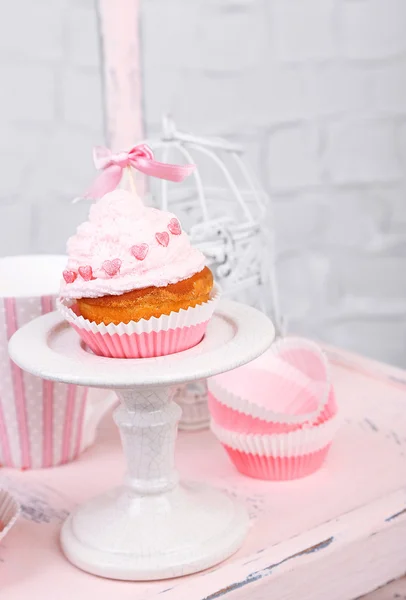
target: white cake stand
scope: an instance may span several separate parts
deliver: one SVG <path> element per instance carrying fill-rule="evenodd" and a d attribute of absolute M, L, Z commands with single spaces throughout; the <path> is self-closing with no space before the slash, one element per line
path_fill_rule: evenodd
<path fill-rule="evenodd" d="M 87 386 L 112 388 L 122 402 L 114 414 L 114 420 L 119 428 L 128 469 L 123 485 L 80 506 L 64 523 L 61 534 L 62 547 L 68 559 L 81 569 L 100 576 L 126 580 L 150 580 L 180 576 L 205 569 L 225 559 L 240 547 L 248 530 L 248 516 L 243 506 L 224 493 L 200 484 L 180 483 L 174 465 L 174 447 L 181 410 L 172 400 L 174 385 L 210 376 L 233 369 L 256 358 L 268 348 L 274 339 L 274 327 L 267 317 L 253 308 L 224 300 L 209 324 L 205 338 L 199 345 L 185 352 L 153 359 L 114 359 L 95 356 L 86 349 L 75 331 L 56 313 L 45 315 L 22 327 L 12 338 L 9 346 L 10 356 L 21 368 L 46 379 Z"/>

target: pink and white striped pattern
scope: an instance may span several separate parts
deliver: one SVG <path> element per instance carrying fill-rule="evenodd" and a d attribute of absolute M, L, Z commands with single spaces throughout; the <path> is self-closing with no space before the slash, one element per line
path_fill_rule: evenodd
<path fill-rule="evenodd" d="M 77 332 L 96 355 L 114 358 L 145 358 L 163 356 L 183 351 L 195 346 L 203 339 L 207 326 L 208 321 L 188 327 L 158 331 L 159 332 L 152 331 L 147 333 L 126 335 L 94 333 L 88 330 L 72 325 Z"/>
<path fill-rule="evenodd" d="M 8 358 L 8 341 L 18 328 L 35 318 L 55 309 L 55 297 L 51 296 L 42 297 L 16 298 L 10 297 L 0 299 L 0 465 L 25 469 L 56 466 L 73 460 L 93 441 L 95 431 L 88 431 L 86 425 L 87 420 L 96 428 L 92 419 L 87 419 L 91 409 L 88 405 L 88 389 L 44 380 L 23 371 Z"/>
<path fill-rule="evenodd" d="M 161 356 L 183 351 L 197 345 L 204 337 L 207 325 L 213 314 L 220 297 L 220 289 L 215 286 L 208 301 L 201 304 L 164 315 L 116 325 L 112 323 L 108 324 L 92 322 L 81 316 L 77 305 L 69 300 L 61 300 L 58 304 L 58 308 L 63 316 L 73 327 L 95 354 L 112 358 L 147 358 Z"/>

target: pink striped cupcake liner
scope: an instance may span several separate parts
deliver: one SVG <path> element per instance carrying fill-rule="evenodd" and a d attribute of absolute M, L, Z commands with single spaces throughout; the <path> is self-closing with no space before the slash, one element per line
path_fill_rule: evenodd
<path fill-rule="evenodd" d="M 216 398 L 212 392 L 208 393 L 208 404 L 210 413 L 215 422 L 223 428 L 228 429 L 242 433 L 267 434 L 278 433 L 285 433 L 301 429 L 303 425 L 300 423 L 289 423 L 266 421 L 237 411 L 231 408 Z M 317 419 L 311 425 L 316 426 L 324 422 L 337 414 L 337 407 L 334 389 L 331 385 L 327 404 Z M 218 393 L 221 399 L 221 391 L 216 393 Z"/>
<path fill-rule="evenodd" d="M 287 432 L 299 429 L 304 425 L 321 423 L 335 415 L 337 411 L 334 393 L 331 383 L 330 371 L 327 359 L 324 354 L 316 344 L 299 338 L 286 338 L 277 342 L 260 358 L 235 370 L 209 379 L 210 405 L 212 413 L 216 420 L 232 429 L 248 433 L 252 432 L 252 426 L 257 433 Z"/>
<path fill-rule="evenodd" d="M 321 468 L 327 456 L 330 446 L 324 448 L 309 454 L 296 457 L 264 457 L 257 455 L 238 451 L 224 445 L 225 450 L 238 471 L 244 475 L 257 479 L 275 481 L 284 481 L 302 478 L 312 474 Z"/>
<path fill-rule="evenodd" d="M 209 380 L 209 407 L 212 418 L 211 429 L 224 447 L 236 468 L 243 474 L 260 479 L 283 480 L 306 476 L 320 468 L 327 454 L 338 426 L 336 398 L 330 377 L 329 364 L 324 354 L 316 344 L 299 338 L 286 338 L 275 343 L 269 351 L 251 363 L 229 373 L 217 376 Z"/>
<path fill-rule="evenodd" d="M 213 314 L 220 296 L 219 289 L 215 287 L 209 301 L 193 307 L 156 318 L 144 319 L 126 324 L 122 323 L 118 325 L 91 322 L 80 315 L 74 302 L 63 300 L 59 300 L 58 307 L 64 317 L 74 328 L 83 340 L 95 354 L 113 358 L 145 358 L 162 356 L 183 351 L 197 345 L 203 338 L 209 321 Z"/>
<path fill-rule="evenodd" d="M 0 542 L 10 530 L 13 526 L 17 520 L 20 514 L 21 510 L 19 505 L 10 493 L 5 490 L 0 489 Z"/>
<path fill-rule="evenodd" d="M 322 464 L 326 457 L 332 441 L 339 427 L 339 420 L 336 416 L 317 426 L 305 426 L 298 430 L 287 433 L 282 433 L 269 435 L 245 434 L 224 429 L 212 420 L 211 427 L 214 434 L 224 447 L 233 463 L 241 473 L 255 478 L 271 480 L 287 480 L 306 476 L 316 471 Z"/>

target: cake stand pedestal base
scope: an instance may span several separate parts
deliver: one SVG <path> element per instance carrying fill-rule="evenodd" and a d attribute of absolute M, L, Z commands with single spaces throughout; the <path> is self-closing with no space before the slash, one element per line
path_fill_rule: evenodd
<path fill-rule="evenodd" d="M 228 496 L 208 487 L 191 484 L 183 484 L 170 491 L 158 496 L 142 497 L 124 488 L 120 488 L 92 500 L 81 506 L 64 524 L 61 535 L 61 541 L 64 553 L 70 561 L 81 569 L 100 576 L 124 580 L 152 580 L 180 576 L 202 570 L 216 564 L 234 553 L 241 545 L 248 529 L 248 518 L 244 508 Z"/>
<path fill-rule="evenodd" d="M 152 580 L 180 576 L 207 568 L 225 559 L 239 548 L 248 530 L 249 520 L 244 507 L 224 493 L 208 487 L 191 483 L 180 484 L 174 461 L 174 447 L 181 410 L 172 399 L 175 388 L 167 386 L 115 390 L 122 403 L 114 412 L 114 419 L 119 429 L 127 465 L 127 474 L 123 485 L 82 505 L 68 519 L 62 528 L 61 542 L 64 553 L 73 564 L 96 575 L 122 580 Z"/>

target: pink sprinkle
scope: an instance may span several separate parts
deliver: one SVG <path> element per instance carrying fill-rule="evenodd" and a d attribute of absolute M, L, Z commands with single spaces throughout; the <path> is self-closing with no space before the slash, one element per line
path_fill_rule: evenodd
<path fill-rule="evenodd" d="M 102 265 L 102 267 L 107 274 L 111 277 L 115 276 L 119 271 L 122 263 L 123 262 L 119 259 L 117 258 L 111 261 L 109 260 L 104 261 Z"/>
<path fill-rule="evenodd" d="M 138 260 L 143 261 L 147 255 L 149 250 L 149 248 L 148 244 L 144 243 L 141 244 L 132 246 L 130 250 L 133 256 Z"/>
<path fill-rule="evenodd" d="M 166 232 L 159 232 L 155 234 L 155 237 L 159 244 L 165 247 L 167 247 L 169 243 L 170 237 L 169 239 L 169 234 Z"/>
<path fill-rule="evenodd" d="M 181 226 L 179 222 L 176 218 L 172 218 L 169 223 L 168 226 L 168 230 L 174 235 L 180 235 L 182 232 Z"/>
<path fill-rule="evenodd" d="M 92 267 L 90 265 L 86 265 L 85 266 L 81 266 L 78 270 L 80 275 L 84 281 L 90 281 L 93 277 Z"/>
<path fill-rule="evenodd" d="M 76 280 L 77 276 L 77 274 L 73 271 L 68 270 L 64 270 L 63 273 L 63 277 L 66 283 L 72 283 Z"/>

